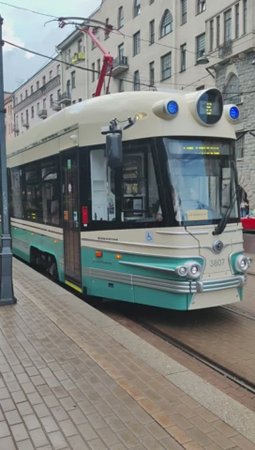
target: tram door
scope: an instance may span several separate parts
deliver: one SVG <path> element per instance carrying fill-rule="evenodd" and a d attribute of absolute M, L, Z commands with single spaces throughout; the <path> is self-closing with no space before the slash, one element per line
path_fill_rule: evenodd
<path fill-rule="evenodd" d="M 79 187 L 78 164 L 78 153 L 74 151 L 62 154 L 62 187 L 63 209 L 63 227 L 64 249 L 64 260 L 65 282 L 68 285 L 81 292 L 81 259 L 79 213 Z"/>

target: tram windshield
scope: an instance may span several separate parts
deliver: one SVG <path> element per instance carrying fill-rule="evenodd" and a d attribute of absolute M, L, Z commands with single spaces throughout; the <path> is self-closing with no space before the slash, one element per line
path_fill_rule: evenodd
<path fill-rule="evenodd" d="M 202 222 L 209 221 L 215 224 L 227 214 L 230 222 L 238 220 L 238 205 L 236 191 L 237 188 L 233 146 L 231 141 L 215 139 L 195 139 L 193 138 L 185 139 L 164 138 L 164 142 L 167 153 L 168 163 L 168 171 L 173 189 L 173 201 L 175 208 L 176 216 L 176 220 L 182 222 L 192 222 L 197 221 Z M 228 212 L 230 204 L 232 206 L 231 213 Z"/>

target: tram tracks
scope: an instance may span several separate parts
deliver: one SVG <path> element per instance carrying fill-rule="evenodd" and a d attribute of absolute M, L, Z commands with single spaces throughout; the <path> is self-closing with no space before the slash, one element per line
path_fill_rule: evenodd
<path fill-rule="evenodd" d="M 197 361 L 208 367 L 219 374 L 230 380 L 237 385 L 241 387 L 254 395 L 255 395 L 255 384 L 234 372 L 235 371 L 230 370 L 222 365 L 186 344 L 180 340 L 166 333 L 159 328 L 145 321 L 130 316 L 129 318 L 138 325 L 155 335 L 164 341 L 170 344 L 177 349 L 193 358 Z"/>

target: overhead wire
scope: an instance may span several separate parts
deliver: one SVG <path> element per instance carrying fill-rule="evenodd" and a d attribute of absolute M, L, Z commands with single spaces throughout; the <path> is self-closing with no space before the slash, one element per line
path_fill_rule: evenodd
<path fill-rule="evenodd" d="M 87 68 L 74 64 L 66 62 L 55 57 L 49 57 L 49 56 L 36 51 L 34 51 L 10 42 L 6 40 L 2 41 L 10 45 L 18 48 L 32 54 L 52 60 L 58 61 L 63 64 L 83 70 L 94 73 L 99 73 L 99 71 L 92 69 Z M 21 10 L 42 16 L 49 17 L 58 21 L 58 17 L 53 15 L 34 10 L 30 8 L 23 7 L 11 4 L 6 2 L 0 1 L 0 5 L 1 4 L 17 9 Z M 186 89 L 186 88 L 196 84 L 200 81 L 204 80 L 211 75 L 207 74 L 199 79 L 195 80 L 191 83 L 185 85 L 180 83 L 174 83 L 174 85 L 179 85 L 182 89 Z M 155 41 L 152 43 L 167 48 L 171 50 L 175 50 L 180 51 L 180 48 L 172 46 Z M 120 34 L 131 39 L 134 37 L 115 28 L 113 26 L 111 32 Z M 152 87 L 149 81 L 140 83 L 143 86 Z M 133 80 L 128 80 L 126 77 L 121 79 L 129 83 L 133 83 Z M 143 39 L 142 37 L 141 41 L 150 43 L 150 39 Z M 186 52 L 196 55 L 196 53 L 190 50 L 186 49 Z M 173 83 L 164 83 L 164 86 L 171 85 L 172 87 Z M 161 80 L 154 82 L 154 85 L 161 83 Z M 245 92 L 242 92 L 242 94 L 247 93 L 252 93 L 255 91 L 249 91 Z M 179 75 L 177 72 L 171 74 L 171 76 Z M 194 66 L 193 65 L 185 69 L 188 70 Z M 209 57 L 217 58 L 216 56 L 212 55 Z M 241 43 L 234 46 L 243 45 Z"/>
<path fill-rule="evenodd" d="M 21 46 L 4 39 L 2 42 L 12 46 L 21 50 L 47 59 L 52 61 L 56 61 L 67 66 L 73 67 L 77 69 L 96 74 L 100 75 L 100 71 L 86 67 L 83 67 L 79 65 L 70 63 L 56 57 L 52 57 L 36 51 Z M 250 94 L 255 93 L 255 90 L 251 90 L 249 91 L 236 92 L 232 91 L 230 92 L 222 91 L 222 93 L 226 95 L 230 94 L 233 95 L 237 95 Z M 185 88 L 197 83 L 211 76 L 208 74 L 185 86 Z M 149 88 L 154 88 L 149 82 L 140 82 L 140 85 Z M 123 78 L 118 78 L 118 79 L 128 83 L 133 84 L 133 79 Z M 169 85 L 165 83 L 163 86 L 166 87 Z M 155 82 L 154 85 L 157 84 L 161 82 Z M 169 84 L 170 87 L 173 84 Z M 179 85 L 182 86 L 184 85 Z"/>

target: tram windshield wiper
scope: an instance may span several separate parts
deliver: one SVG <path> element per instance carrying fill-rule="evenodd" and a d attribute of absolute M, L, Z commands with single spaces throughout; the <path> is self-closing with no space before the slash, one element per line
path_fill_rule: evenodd
<path fill-rule="evenodd" d="M 225 228 L 231 213 L 237 197 L 237 189 L 236 188 L 232 196 L 231 201 L 228 208 L 218 224 L 217 225 L 212 233 L 214 235 L 218 235 L 222 233 L 223 232 Z"/>

